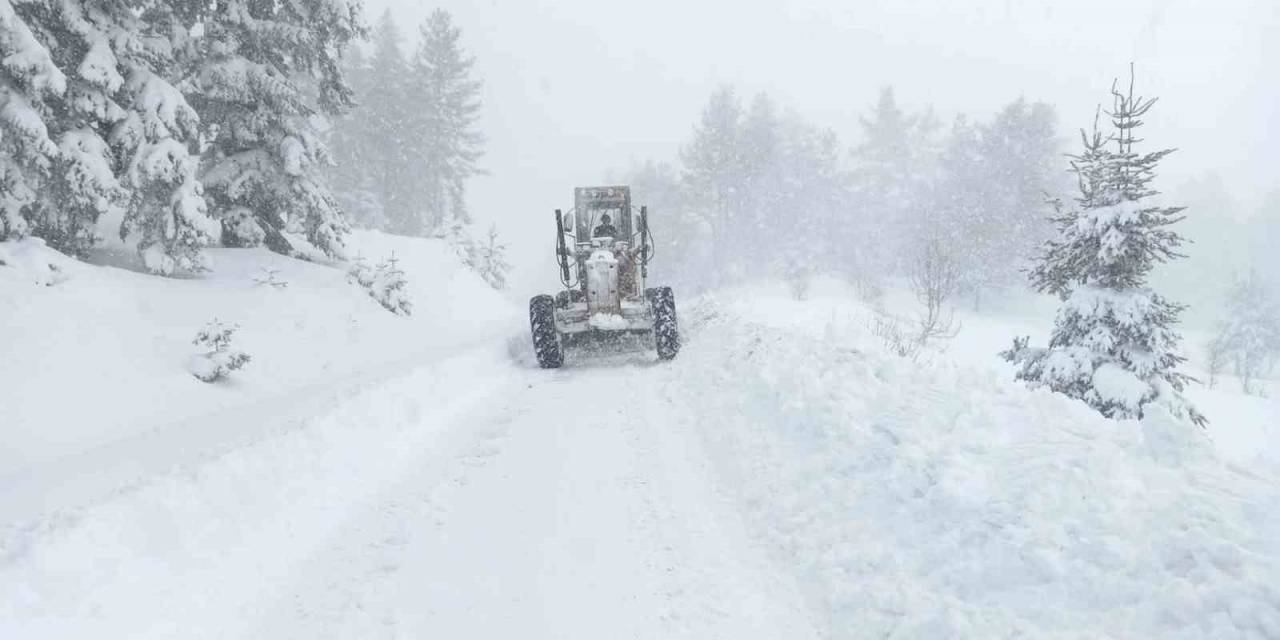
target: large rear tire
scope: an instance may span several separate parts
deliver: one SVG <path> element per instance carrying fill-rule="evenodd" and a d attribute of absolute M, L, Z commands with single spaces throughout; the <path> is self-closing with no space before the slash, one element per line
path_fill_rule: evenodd
<path fill-rule="evenodd" d="M 554 317 L 555 299 L 549 295 L 540 295 L 530 299 L 530 321 L 534 350 L 539 366 L 543 368 L 559 368 L 563 363 L 563 355 L 556 329 Z"/>
<path fill-rule="evenodd" d="M 680 349 L 680 343 L 674 295 L 670 287 L 656 287 L 645 291 L 654 320 L 654 341 L 658 357 L 662 360 L 670 360 L 674 358 Z"/>

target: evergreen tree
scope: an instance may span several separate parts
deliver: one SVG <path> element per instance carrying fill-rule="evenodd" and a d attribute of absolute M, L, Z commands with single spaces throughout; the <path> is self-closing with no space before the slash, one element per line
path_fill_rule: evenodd
<path fill-rule="evenodd" d="M 848 249 L 838 231 L 842 228 L 849 201 L 848 178 L 840 166 L 840 146 L 836 135 L 830 129 L 819 129 L 793 117 L 785 122 L 782 131 L 783 148 L 779 177 L 773 181 L 778 187 L 777 208 L 770 212 L 769 221 L 762 226 L 761 237 L 776 245 L 781 254 L 784 273 L 803 282 L 818 269 L 839 268 Z"/>
<path fill-rule="evenodd" d="M 21 15 L 10 2 L 0 2 L 0 56 L 6 62 L 0 66 L 0 240 L 24 236 L 31 231 L 27 218 L 38 199 L 42 181 L 48 176 L 59 153 L 46 121 L 51 109 L 50 103 L 64 95 L 67 84 L 66 74 L 54 63 L 47 45 L 36 37 L 25 15 Z M 31 3 L 23 7 L 31 11 L 48 11 L 44 3 Z"/>
<path fill-rule="evenodd" d="M 465 200 L 467 180 L 481 172 L 477 163 L 482 154 L 484 138 L 476 128 L 481 107 L 480 82 L 473 77 L 474 59 L 463 52 L 460 42 L 461 33 L 447 11 L 436 9 L 421 27 L 421 41 L 410 63 L 409 99 L 410 111 L 408 130 L 415 143 L 411 148 L 406 166 L 412 170 L 413 201 L 411 209 L 395 225 L 400 232 L 414 235 L 443 234 L 457 224 L 466 224 L 470 222 Z"/>
<path fill-rule="evenodd" d="M 56 149 L 37 196 L 27 210 L 27 222 L 32 232 L 54 248 L 72 255 L 81 256 L 99 240 L 95 226 L 100 216 L 120 209 L 123 192 L 114 170 L 111 150 L 103 138 L 111 124 L 122 117 L 123 111 L 111 97 L 123 83 L 114 54 L 99 27 L 84 20 L 78 2 L 49 6 L 18 6 L 18 12 L 24 13 L 35 38 L 50 45 L 48 50 L 52 64 L 65 71 L 65 92 L 56 100 L 48 101 L 42 118 Z"/>
<path fill-rule="evenodd" d="M 380 228 L 409 233 L 422 204 L 416 201 L 414 184 L 422 178 L 414 173 L 411 161 L 414 150 L 425 143 L 413 129 L 410 114 L 417 108 L 408 91 L 409 69 L 403 51 L 403 37 L 391 13 L 388 9 L 382 15 L 372 35 L 373 50 L 367 71 L 366 88 L 359 94 L 364 106 L 353 116 L 362 126 L 362 148 L 367 150 L 360 162 L 368 178 L 382 213 L 383 222 Z"/>
<path fill-rule="evenodd" d="M 701 261 L 708 244 L 692 221 L 696 218 L 690 211 L 687 194 L 681 183 L 679 171 L 670 164 L 651 161 L 634 164 L 618 176 L 610 177 L 610 182 L 631 186 L 633 203 L 647 207 L 655 252 L 664 256 L 650 266 L 662 269 L 662 280 L 684 288 L 699 286 L 696 275 L 704 272 L 707 266 Z"/>
<path fill-rule="evenodd" d="M 1058 153 L 1053 110 L 1047 105 L 1019 99 L 1002 109 L 990 122 L 975 126 L 964 118 L 957 119 L 938 161 L 938 171 L 931 199 L 948 236 L 965 239 L 953 248 L 961 267 L 961 287 L 978 307 L 983 294 L 1008 288 L 1018 280 L 1037 250 L 1053 233 L 1048 223 L 1046 199 L 1061 191 L 1057 170 L 1052 165 Z"/>
<path fill-rule="evenodd" d="M 1185 360 L 1177 352 L 1180 336 L 1173 330 L 1183 306 L 1167 300 L 1146 286 L 1147 276 L 1155 265 L 1178 257 L 1182 238 L 1169 227 L 1181 219 L 1181 207 L 1157 207 L 1147 200 L 1158 193 L 1151 187 L 1157 163 L 1173 150 L 1138 153 L 1134 133 L 1156 101 L 1134 96 L 1132 80 L 1125 94 L 1112 87 L 1113 106 L 1108 114 L 1114 133 L 1104 138 L 1096 123 L 1090 135 L 1082 131 L 1083 151 L 1073 158 L 1072 169 L 1078 179 L 1080 193 L 1073 207 L 1058 205 L 1058 237 L 1050 241 L 1030 276 L 1034 288 L 1063 298 L 1048 349 L 1027 349 L 1025 340 L 1018 340 L 1005 357 L 1021 364 L 1017 378 L 1083 400 L 1110 418 L 1141 418 L 1144 406 L 1159 399 L 1172 413 L 1202 424 L 1204 419 L 1180 394 L 1190 379 L 1176 369 Z"/>
<path fill-rule="evenodd" d="M 1255 272 L 1250 272 L 1247 277 L 1237 279 L 1228 292 L 1222 321 L 1210 347 L 1211 352 L 1219 357 L 1221 363 L 1229 362 L 1240 381 L 1244 393 L 1256 393 L 1260 391 L 1254 384 L 1258 378 L 1270 372 L 1280 351 L 1280 312 L 1262 281 Z"/>
<path fill-rule="evenodd" d="M 263 0 L 175 0 L 167 13 L 182 30 L 193 35 L 183 48 L 181 89 L 200 115 L 205 144 L 202 173 L 210 201 L 221 220 L 223 243 L 233 246 L 250 246 L 263 243 L 276 252 L 303 257 L 312 256 L 311 246 L 329 256 L 342 257 L 348 225 L 321 172 L 330 159 L 318 133 L 323 116 L 342 113 L 354 101 L 339 66 L 342 52 L 350 41 L 364 34 L 359 22 L 359 4 L 345 0 L 317 0 L 286 2 Z"/>
<path fill-rule="evenodd" d="M 767 243 L 775 239 L 765 231 L 770 225 L 772 215 L 784 205 L 784 144 L 781 120 L 773 101 L 767 94 L 759 93 L 752 101 L 742 121 L 738 155 L 741 159 L 741 190 L 729 241 L 743 254 L 758 256 L 769 255 Z M 767 266 L 757 259 L 754 264 L 742 265 L 757 270 Z"/>
<path fill-rule="evenodd" d="M 862 117 L 863 141 L 854 151 L 852 181 L 856 203 L 850 223 L 842 226 L 848 235 L 844 240 L 847 246 L 863 247 L 864 255 L 854 257 L 854 269 L 861 273 L 902 271 L 905 267 L 903 260 L 913 236 L 921 234 L 922 214 L 927 204 L 923 198 L 931 181 L 931 169 L 933 165 L 933 136 L 938 126 L 930 111 L 918 116 L 907 115 L 897 104 L 892 87 L 884 87 L 869 117 Z"/>
<path fill-rule="evenodd" d="M 817 129 L 793 115 L 780 115 L 775 103 L 765 94 L 756 95 L 745 114 L 732 88 L 724 87 L 714 92 L 695 126 L 692 138 L 682 149 L 683 170 L 676 197 L 667 197 L 687 220 L 681 225 L 689 231 L 661 242 L 683 261 L 684 270 L 719 278 L 758 277 L 782 272 L 801 281 L 820 263 L 827 263 L 844 248 L 833 232 L 842 228 L 839 216 L 848 205 L 847 178 L 838 165 L 838 144 L 833 132 Z M 670 190 L 657 166 L 651 165 L 645 170 L 633 170 L 633 179 L 660 193 Z"/>
<path fill-rule="evenodd" d="M 931 241 L 943 238 L 963 238 L 963 242 L 952 242 L 951 254 L 958 264 L 961 277 L 958 287 L 976 298 L 987 282 L 986 270 L 995 262 L 994 250 L 1002 247 L 996 226 L 986 215 L 986 175 L 981 149 L 980 129 L 963 115 L 955 119 L 938 160 L 937 180 L 930 192 L 931 234 L 926 234 Z"/>
<path fill-rule="evenodd" d="M 725 245 L 729 241 L 735 212 L 740 209 L 743 194 L 742 111 L 740 103 L 733 88 L 725 86 L 714 92 L 695 126 L 692 139 L 680 152 L 684 167 L 682 179 L 688 194 L 689 204 L 707 230 L 711 247 L 710 264 L 718 270 L 712 274 L 719 277 L 727 265 L 723 257 L 733 254 Z"/>
<path fill-rule="evenodd" d="M 1006 266 L 987 272 L 987 286 L 1000 289 L 1012 283 L 1041 244 L 1051 237 L 1053 229 L 1047 218 L 1046 196 L 1053 198 L 1064 191 L 1059 166 L 1060 151 L 1056 131 L 1056 114 L 1050 105 L 1019 98 L 1005 107 L 982 127 L 978 150 L 986 175 L 983 184 L 986 188 L 987 235 L 994 235 L 992 227 L 998 227 L 1007 248 L 1003 254 L 990 254 L 994 261 Z"/>
<path fill-rule="evenodd" d="M 504 290 L 507 286 L 507 278 L 511 268 L 510 264 L 506 260 L 506 245 L 499 241 L 496 226 L 492 224 L 488 231 L 486 241 L 477 249 L 476 264 L 476 270 L 489 285 L 498 290 Z"/>
<path fill-rule="evenodd" d="M 97 224 L 104 215 L 124 213 L 121 236 L 133 236 L 147 267 L 154 272 L 197 271 L 207 267 L 201 248 L 211 240 L 212 223 L 206 216 L 200 187 L 188 149 L 196 134 L 196 114 L 164 76 L 170 69 L 174 33 L 140 20 L 137 4 L 121 0 L 29 2 L 14 8 L 6 2 L 0 16 L 9 51 L 4 73 L 8 97 L 5 150 L 10 156 L 2 185 L 6 234 L 30 230 L 64 252 L 81 256 L 98 241 Z M 25 219 L 15 223 L 15 211 Z"/>
<path fill-rule="evenodd" d="M 351 88 L 359 103 L 351 111 L 335 119 L 327 142 L 332 151 L 334 162 L 327 172 L 337 201 L 353 225 L 374 229 L 387 229 L 386 210 L 379 195 L 381 186 L 376 179 L 375 167 L 384 156 L 384 149 L 377 144 L 373 113 L 378 103 L 368 98 L 374 86 L 370 79 L 375 69 L 360 48 L 352 46 L 343 59 L 343 75 L 351 80 Z"/>
<path fill-rule="evenodd" d="M 175 32 L 173 19 L 158 25 L 140 18 L 130 2 L 109 0 L 98 5 L 111 5 L 119 22 L 118 34 L 110 39 L 117 48 L 125 70 L 122 96 L 128 113 L 114 126 L 108 139 L 122 157 L 124 183 L 130 191 L 125 215 L 120 232 L 122 237 L 135 238 L 147 269 L 160 274 L 206 270 L 210 262 L 201 249 L 215 241 L 219 225 L 209 216 L 199 175 L 199 162 L 192 150 L 198 146 L 200 117 L 178 89 L 168 79 L 179 71 L 171 52 L 185 40 L 185 35 Z"/>

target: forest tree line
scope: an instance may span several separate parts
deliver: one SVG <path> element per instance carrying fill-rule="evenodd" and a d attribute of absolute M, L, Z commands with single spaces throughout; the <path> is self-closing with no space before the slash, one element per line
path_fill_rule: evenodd
<path fill-rule="evenodd" d="M 946 127 L 929 108 L 912 114 L 899 105 L 892 88 L 886 87 L 859 122 L 861 133 L 858 144 L 843 143 L 836 134 L 783 111 L 768 94 L 758 94 L 746 106 L 733 87 L 722 87 L 712 94 L 681 153 L 678 165 L 651 161 L 628 169 L 620 179 L 634 186 L 637 199 L 660 213 L 667 259 L 680 261 L 670 272 L 696 286 L 711 286 L 743 278 L 777 275 L 797 278 L 820 272 L 835 272 L 871 288 L 889 277 L 906 276 L 925 253 L 942 247 L 961 275 L 963 290 L 979 302 L 983 293 L 1022 281 L 1020 270 L 1051 231 L 1049 200 L 1063 193 L 1070 183 L 1062 165 L 1063 142 L 1052 106 L 1017 98 L 983 122 L 960 116 Z"/>
<path fill-rule="evenodd" d="M 1028 290 L 1025 272 L 1052 232 L 1053 201 L 1069 196 L 1076 184 L 1066 156 L 1080 138 L 1081 121 L 1063 127 L 1053 105 L 1018 97 L 984 119 L 961 115 L 944 125 L 930 108 L 912 110 L 898 103 L 892 88 L 885 88 L 857 121 L 855 140 L 842 140 L 833 132 L 786 111 L 765 93 L 746 101 L 730 86 L 713 92 L 674 161 L 649 160 L 615 172 L 609 179 L 634 186 L 637 202 L 650 205 L 667 275 L 687 287 L 704 288 L 753 276 L 832 272 L 869 287 L 881 286 L 890 278 L 909 278 L 920 257 L 941 244 L 959 272 L 967 304 L 980 306 L 989 296 Z M 1248 290 L 1280 296 L 1280 191 L 1252 212 L 1212 171 L 1171 189 L 1160 197 L 1185 205 L 1192 214 L 1179 225 L 1191 242 L 1182 249 L 1191 259 L 1175 262 L 1153 274 L 1154 282 L 1194 302 L 1187 313 L 1200 324 L 1216 323 L 1233 292 L 1251 278 L 1258 282 Z"/>
<path fill-rule="evenodd" d="M 116 231 L 136 246 L 147 269 L 156 273 L 199 272 L 209 265 L 203 248 L 219 242 L 228 246 L 265 246 L 289 255 L 343 257 L 348 225 L 321 171 L 328 159 L 322 133 L 324 116 L 340 113 L 352 105 L 354 96 L 338 65 L 344 49 L 363 36 L 359 3 L 337 0 L 297 3 L 260 2 L 256 0 L 120 2 L 34 0 L 0 6 L 0 44 L 5 62 L 0 69 L 0 93 L 4 104 L 0 135 L 0 239 L 36 235 L 60 251 L 82 257 L 102 241 L 99 223 L 119 221 Z"/>
<path fill-rule="evenodd" d="M 931 109 L 908 112 L 887 86 L 858 122 L 861 132 L 855 145 L 782 109 L 765 93 L 745 103 L 731 86 L 712 93 L 675 163 L 649 161 L 629 168 L 613 179 L 634 186 L 636 201 L 651 206 L 667 277 L 694 291 L 761 277 L 783 277 L 802 291 L 811 274 L 833 273 L 853 282 L 873 297 L 895 280 L 914 290 L 923 307 L 918 327 L 873 326 L 903 355 L 916 352 L 921 342 L 952 332 L 946 307 L 964 301 L 976 309 L 993 297 L 1039 289 L 1067 300 L 1054 340 L 1061 346 L 1087 322 L 1070 316 L 1072 295 L 1085 300 L 1093 289 L 1117 291 L 1160 312 L 1147 320 L 1165 336 L 1163 344 L 1134 344 L 1132 350 L 1163 353 L 1160 371 L 1140 371 L 1144 386 L 1169 388 L 1171 398 L 1192 379 L 1178 372 L 1180 337 L 1171 329 L 1182 315 L 1192 315 L 1212 336 L 1206 343 L 1184 347 L 1204 352 L 1210 386 L 1227 370 L 1236 375 L 1245 392 L 1261 392 L 1256 380 L 1269 374 L 1280 357 L 1280 195 L 1273 196 L 1258 215 L 1247 216 L 1215 173 L 1187 183 L 1169 196 L 1150 186 L 1155 166 L 1138 163 L 1123 132 L 1134 125 L 1130 116 L 1116 116 L 1109 129 L 1083 127 L 1061 134 L 1051 105 L 1019 98 L 981 121 L 960 115 L 944 127 Z M 1102 257 L 1100 235 L 1071 239 L 1076 226 L 1122 204 L 1138 207 L 1152 230 L 1118 227 L 1108 238 L 1160 249 L 1150 263 L 1123 262 L 1139 276 L 1123 283 L 1096 280 L 1082 264 Z M 1049 386 L 1071 387 L 1109 361 L 1121 362 L 1126 370 L 1140 369 L 1118 352 L 1082 358 L 1093 364 L 1079 369 L 1058 365 L 1042 371 L 1075 372 Z M 1078 265 L 1047 287 L 1042 270 L 1066 256 Z M 1124 406 L 1093 402 L 1108 415 L 1141 415 L 1140 406 L 1154 397 L 1150 391 L 1139 403 Z M 1113 95 L 1119 102 L 1106 111 L 1100 99 L 1098 118 L 1139 107 Z M 1107 200 L 1080 202 L 1081 191 L 1107 191 Z M 1199 421 L 1198 414 L 1177 399 L 1170 407 Z M 1174 292 L 1172 300 L 1150 293 L 1147 286 Z M 1041 378 L 1037 364 L 1023 372 L 1028 380 Z M 1178 241 L 1161 245 L 1164 232 L 1177 235 Z M 1110 176 L 1142 175 L 1140 183 Z M 1076 241 L 1075 255 L 1060 247 Z M 1173 150 L 1154 151 L 1156 161 Z M 1080 153 L 1103 158 L 1083 162 Z"/>
<path fill-rule="evenodd" d="M 478 244 L 466 232 L 465 180 L 477 173 L 483 138 L 476 129 L 479 86 L 448 13 L 437 10 L 421 27 L 421 43 L 410 58 L 403 58 L 390 14 L 383 15 L 370 56 L 358 46 L 368 36 L 358 0 L 291 2 L 178 0 L 127 2 L 90 0 L 32 0 L 0 7 L 0 241 L 33 236 L 69 255 L 85 258 L 111 234 L 137 250 L 145 269 L 165 276 L 208 270 L 207 246 L 266 247 L 281 254 L 308 259 L 346 259 L 351 222 L 423 237 L 449 231 L 464 259 L 495 286 L 503 286 L 507 267 L 495 232 Z"/>
<path fill-rule="evenodd" d="M 333 138 L 336 161 L 331 173 L 334 186 L 354 224 L 405 235 L 448 235 L 472 220 L 466 205 L 466 181 L 478 174 L 484 139 L 477 126 L 481 106 L 479 81 L 475 78 L 473 58 L 465 54 L 460 43 L 460 31 L 446 11 L 436 10 L 417 29 L 416 45 L 406 54 L 405 39 L 390 11 L 383 12 L 371 33 L 369 52 L 354 47 L 342 65 L 361 101 L 357 107 L 334 123 Z"/>

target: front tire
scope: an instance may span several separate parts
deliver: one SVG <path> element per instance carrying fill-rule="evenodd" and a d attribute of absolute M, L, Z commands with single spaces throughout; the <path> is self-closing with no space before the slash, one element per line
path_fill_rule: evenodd
<path fill-rule="evenodd" d="M 555 299 L 548 295 L 540 295 L 530 299 L 530 321 L 534 350 L 540 368 L 559 368 L 563 363 L 563 355 L 556 329 L 554 317 Z"/>
<path fill-rule="evenodd" d="M 646 295 L 654 321 L 654 340 L 658 357 L 662 360 L 670 360 L 674 358 L 680 349 L 680 343 L 674 295 L 670 287 L 658 287 L 645 290 Z"/>

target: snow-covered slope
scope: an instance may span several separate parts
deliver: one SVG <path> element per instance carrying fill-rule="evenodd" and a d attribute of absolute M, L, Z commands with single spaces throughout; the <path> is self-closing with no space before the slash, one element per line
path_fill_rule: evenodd
<path fill-rule="evenodd" d="M 520 312 L 461 265 L 442 241 L 405 238 L 373 232 L 353 233 L 353 251 L 375 261 L 395 254 L 407 276 L 416 313 L 406 318 L 389 313 L 348 280 L 343 268 L 287 259 L 264 250 L 212 249 L 216 264 L 213 272 L 196 279 L 168 279 L 70 260 L 32 240 L 0 244 L 0 376 L 5 395 L 0 414 L 5 446 L 0 448 L 0 518 L 28 515 L 49 506 L 76 502 L 82 492 L 95 493 L 144 474 L 148 464 L 160 469 L 258 433 L 266 416 L 283 417 L 313 410 L 346 390 L 407 369 L 505 330 Z M 191 343 L 197 331 L 213 318 L 240 325 L 233 342 L 253 358 L 246 367 L 221 383 L 204 384 L 187 372 L 189 358 L 203 350 Z M 260 283 L 271 269 L 284 288 Z"/>

